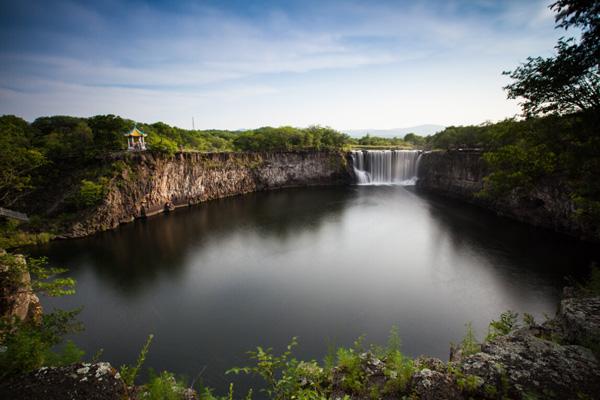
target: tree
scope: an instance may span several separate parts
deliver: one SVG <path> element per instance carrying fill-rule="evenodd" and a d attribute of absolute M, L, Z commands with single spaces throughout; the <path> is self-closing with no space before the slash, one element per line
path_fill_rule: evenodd
<path fill-rule="evenodd" d="M 47 162 L 43 154 L 38 150 L 31 147 L 31 133 L 27 122 L 15 116 L 8 115 L 0 117 L 0 162 L 0 205 L 6 206 L 10 207 L 33 187 L 32 180 L 32 175 L 33 171 Z"/>
<path fill-rule="evenodd" d="M 120 117 L 113 115 L 98 115 L 87 119 L 87 122 L 93 133 L 94 142 L 95 148 L 101 151 L 116 151 L 126 149 L 126 141 L 123 137 L 123 134 L 130 130 L 133 125 L 133 121 L 125 120 Z"/>
<path fill-rule="evenodd" d="M 561 38 L 555 48 L 557 54 L 553 57 L 528 57 L 525 63 L 514 70 L 503 72 L 515 81 L 505 87 L 510 99 L 523 98 L 521 105 L 526 116 L 531 116 L 555 113 L 562 114 L 580 111 L 590 111 L 597 114 L 600 110 L 600 0 L 560 0 L 549 6 L 557 13 L 555 19 L 557 28 L 578 28 L 582 32 L 579 40 L 572 38 Z"/>

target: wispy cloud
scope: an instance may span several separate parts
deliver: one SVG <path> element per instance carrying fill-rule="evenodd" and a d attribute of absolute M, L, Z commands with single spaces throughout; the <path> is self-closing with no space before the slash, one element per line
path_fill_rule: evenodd
<path fill-rule="evenodd" d="M 477 65 L 485 72 L 494 64 L 498 71 L 509 68 L 525 56 L 550 49 L 557 34 L 552 29 L 552 16 L 545 1 L 487 1 L 373 2 L 361 1 L 245 2 L 235 3 L 207 2 L 152 2 L 139 0 L 98 2 L 67 0 L 47 1 L 33 0 L 26 3 L 2 3 L 0 33 L 3 39 L 0 49 L 0 112 L 16 112 L 29 118 L 53 112 L 85 115 L 108 112 L 138 117 L 152 116 L 173 123 L 187 123 L 189 113 L 198 113 L 207 98 L 212 99 L 211 112 L 215 116 L 215 106 L 230 107 L 233 101 L 239 107 L 245 98 L 249 107 L 268 107 L 269 101 L 288 102 L 289 107 L 298 107 L 298 99 L 310 100 L 301 86 L 319 84 L 323 78 L 338 84 L 328 89 L 346 93 L 349 86 L 359 88 L 384 78 L 397 82 L 393 72 L 421 76 L 423 88 L 407 94 L 390 84 L 381 96 L 404 105 L 403 95 L 417 98 L 435 91 L 431 84 L 435 77 L 422 74 L 434 63 L 453 72 L 450 80 L 465 79 L 458 66 L 463 64 L 466 71 Z M 220 126 L 261 125 L 273 122 L 229 117 Z M 289 123 L 313 122 L 303 109 L 296 109 Z M 391 124 L 391 112 L 379 124 L 374 120 L 370 126 L 401 126 L 402 120 Z M 471 119 L 483 119 L 488 115 L 499 116 L 494 111 L 477 109 Z M 338 106 L 332 99 L 331 114 L 340 114 L 334 109 L 349 101 L 339 97 Z M 335 99 L 331 92 L 315 95 Z M 281 93 L 288 93 L 288 98 L 279 98 Z M 433 116 L 417 123 L 433 121 Z M 498 75 L 494 82 L 499 84 L 502 78 Z M 361 111 L 369 110 L 369 105 L 363 105 Z"/>

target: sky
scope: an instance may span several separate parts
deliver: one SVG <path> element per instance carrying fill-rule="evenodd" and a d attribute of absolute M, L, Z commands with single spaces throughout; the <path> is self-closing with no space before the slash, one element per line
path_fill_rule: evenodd
<path fill-rule="evenodd" d="M 319 124 L 342 130 L 368 128 L 389 129 L 424 124 L 461 125 L 495 121 L 519 114 L 518 101 L 508 100 L 502 87 L 510 81 L 501 71 L 513 69 L 528 56 L 550 56 L 557 39 L 566 32 L 555 29 L 550 1 L 534 0 L 361 1 L 355 0 L 239 1 L 83 0 L 0 0 L 0 114 L 14 114 L 31 121 L 40 116 L 114 114 L 142 122 L 163 122 L 185 128 L 205 129 L 248 129 L 269 125 L 305 126 Z"/>

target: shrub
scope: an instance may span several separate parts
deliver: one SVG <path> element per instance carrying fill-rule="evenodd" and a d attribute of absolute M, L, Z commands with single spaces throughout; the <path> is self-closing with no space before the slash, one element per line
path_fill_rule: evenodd
<path fill-rule="evenodd" d="M 184 383 L 177 380 L 173 374 L 167 371 L 164 371 L 157 375 L 151 372 L 149 382 L 143 386 L 141 393 L 142 394 L 142 398 L 152 400 L 180 400 L 186 388 Z"/>
<path fill-rule="evenodd" d="M 468 356 L 476 353 L 480 351 L 481 347 L 476 338 L 472 327 L 472 323 L 470 322 L 466 324 L 466 333 L 461 343 L 460 347 L 462 351 L 463 356 Z"/>
<path fill-rule="evenodd" d="M 135 379 L 145 360 L 151 343 L 154 335 L 150 334 L 147 339 L 141 350 L 135 365 L 134 366 L 126 365 L 122 365 L 120 368 L 120 374 L 127 385 L 130 386 L 134 385 Z"/>
<path fill-rule="evenodd" d="M 82 180 L 78 191 L 75 197 L 74 201 L 77 207 L 83 209 L 83 208 L 92 207 L 99 204 L 104 198 L 108 190 L 109 179 L 105 177 L 100 177 L 97 182 L 95 182 L 86 179 Z"/>
<path fill-rule="evenodd" d="M 250 358 L 256 361 L 255 365 L 244 367 L 238 367 L 228 370 L 227 374 L 232 373 L 237 374 L 242 373 L 259 375 L 265 382 L 267 387 L 261 390 L 271 399 L 278 400 L 296 399 L 315 400 L 326 399 L 326 390 L 321 386 L 325 376 L 322 368 L 315 361 L 301 362 L 292 357 L 293 348 L 297 346 L 297 338 L 294 338 L 281 355 L 275 355 L 272 348 L 264 349 L 258 346 L 256 350 L 248 352 Z"/>
<path fill-rule="evenodd" d="M 61 343 L 65 334 L 77 331 L 81 329 L 80 325 L 73 321 L 77 311 L 66 312 L 61 310 L 50 314 L 43 315 L 41 324 L 37 324 L 30 322 L 4 320 L 0 322 L 0 331 L 4 332 L 1 342 L 4 351 L 0 351 L 0 378 L 11 376 L 34 370 L 43 366 L 60 366 L 79 361 L 84 354 L 73 342 L 67 341 L 61 351 L 54 351 L 53 347 Z"/>
<path fill-rule="evenodd" d="M 488 341 L 493 339 L 496 337 L 508 334 L 515 329 L 519 328 L 518 319 L 518 313 L 512 312 L 510 309 L 500 314 L 499 320 L 492 320 L 489 325 L 488 329 L 488 333 L 485 340 Z"/>

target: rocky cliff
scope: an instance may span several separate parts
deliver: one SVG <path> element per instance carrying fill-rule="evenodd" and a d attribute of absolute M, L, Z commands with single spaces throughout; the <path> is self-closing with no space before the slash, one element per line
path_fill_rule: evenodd
<path fill-rule="evenodd" d="M 39 323 L 41 319 L 42 311 L 41 305 L 39 299 L 32 289 L 31 284 L 31 277 L 24 257 L 20 255 L 14 255 L 6 253 L 3 249 L 0 249 L 0 319 L 6 321 L 13 321 L 14 319 Z"/>
<path fill-rule="evenodd" d="M 456 151 L 435 151 L 423 153 L 419 164 L 417 188 L 421 190 L 433 192 L 467 201 L 492 210 L 501 215 L 536 226 L 550 229 L 586 240 L 595 241 L 600 241 L 600 229 L 589 222 L 582 221 L 577 218 L 575 204 L 559 179 L 548 179 L 537 182 L 535 186 L 528 190 L 518 189 L 498 198 L 484 198 L 476 195 L 484 188 L 484 178 L 489 172 L 480 152 Z"/>
<path fill-rule="evenodd" d="M 119 165 L 120 171 L 110 182 L 103 202 L 85 215 L 81 220 L 72 226 L 66 237 L 84 236 L 100 230 L 107 230 L 134 219 L 209 200 L 257 191 L 302 186 L 347 184 L 353 181 L 352 169 L 348 167 L 348 155 L 333 151 L 295 151 L 293 152 L 260 153 L 180 153 L 170 156 L 147 152 L 119 155 L 112 165 Z"/>

